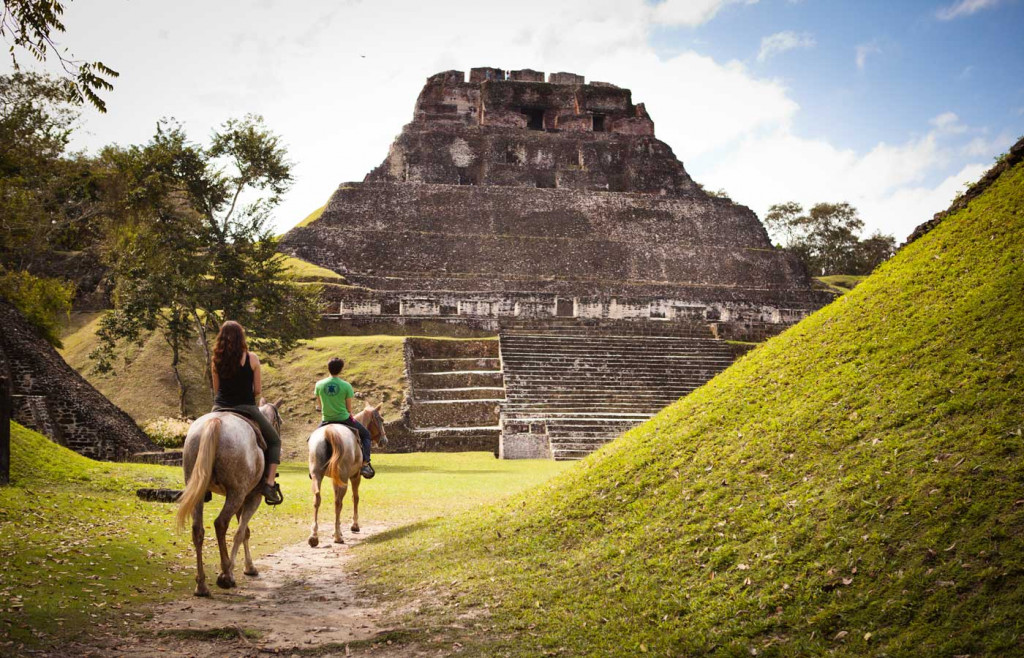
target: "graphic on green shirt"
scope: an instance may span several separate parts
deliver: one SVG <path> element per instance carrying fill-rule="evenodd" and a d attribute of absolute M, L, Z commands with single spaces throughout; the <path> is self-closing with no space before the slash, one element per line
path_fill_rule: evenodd
<path fill-rule="evenodd" d="M 350 415 L 347 408 L 347 400 L 354 397 L 354 389 L 349 383 L 337 377 L 332 376 L 319 381 L 315 384 L 315 394 L 320 400 L 323 421 L 343 421 L 348 419 Z"/>

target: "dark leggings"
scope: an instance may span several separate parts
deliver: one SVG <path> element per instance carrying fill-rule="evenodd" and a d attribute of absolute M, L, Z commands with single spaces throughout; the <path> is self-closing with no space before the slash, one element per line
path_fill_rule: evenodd
<path fill-rule="evenodd" d="M 369 430 L 351 416 L 343 421 L 324 421 L 319 425 L 322 427 L 329 424 L 336 423 L 345 425 L 357 431 L 360 439 L 364 462 L 370 462 L 371 436 Z"/>
<path fill-rule="evenodd" d="M 266 453 L 266 464 L 280 464 L 281 456 L 281 439 L 273 425 L 263 414 L 256 405 L 239 405 L 230 407 L 214 406 L 212 412 L 232 412 L 245 416 L 259 425 L 263 437 L 268 447 Z"/>

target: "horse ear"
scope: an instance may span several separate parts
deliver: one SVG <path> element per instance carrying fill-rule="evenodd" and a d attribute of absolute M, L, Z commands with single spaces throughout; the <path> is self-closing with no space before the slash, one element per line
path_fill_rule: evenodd
<path fill-rule="evenodd" d="M 266 403 L 266 399 L 263 397 L 261 397 L 259 401 L 257 406 L 264 406 Z"/>
<path fill-rule="evenodd" d="M 283 398 L 278 398 L 273 404 L 273 405 L 276 409 L 280 410 L 282 406 L 284 401 Z"/>

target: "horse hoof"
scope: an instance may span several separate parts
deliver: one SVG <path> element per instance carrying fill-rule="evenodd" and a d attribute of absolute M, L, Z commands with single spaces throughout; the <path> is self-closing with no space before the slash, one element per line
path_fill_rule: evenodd
<path fill-rule="evenodd" d="M 243 573 L 248 576 L 253 577 L 257 577 L 259 576 L 259 572 L 257 569 L 253 568 L 252 570 L 245 570 Z"/>
<path fill-rule="evenodd" d="M 336 536 L 334 539 L 334 543 L 339 544 L 345 544 L 344 539 L 340 536 Z"/>
<path fill-rule="evenodd" d="M 217 579 L 217 585 L 223 589 L 229 589 L 235 587 L 236 583 L 232 577 L 225 574 L 220 574 Z"/>
<path fill-rule="evenodd" d="M 353 524 L 350 529 L 352 533 L 359 533 L 360 531 L 360 526 Z"/>
<path fill-rule="evenodd" d="M 319 543 L 319 540 L 317 536 L 312 536 L 308 538 L 308 543 L 310 547 L 317 547 Z"/>
<path fill-rule="evenodd" d="M 194 596 L 201 597 L 210 597 L 211 595 L 210 590 L 204 584 L 204 586 L 196 588 L 194 592 Z"/>

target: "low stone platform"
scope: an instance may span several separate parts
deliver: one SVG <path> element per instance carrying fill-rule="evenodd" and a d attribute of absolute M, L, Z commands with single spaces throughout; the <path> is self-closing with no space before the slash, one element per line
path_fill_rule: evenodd
<path fill-rule="evenodd" d="M 403 432 L 390 450 L 400 452 L 423 451 L 488 451 L 497 454 L 499 441 L 499 406 L 506 398 L 500 362 L 498 340 L 474 339 L 470 340 L 411 338 L 406 341 L 406 363 L 410 388 Z"/>

